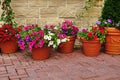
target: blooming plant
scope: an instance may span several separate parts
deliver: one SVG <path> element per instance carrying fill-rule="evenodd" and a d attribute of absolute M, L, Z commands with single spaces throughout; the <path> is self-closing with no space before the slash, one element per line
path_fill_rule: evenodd
<path fill-rule="evenodd" d="M 83 29 L 79 32 L 78 33 L 78 37 L 83 38 L 87 40 L 93 40 L 99 38 L 100 42 L 103 43 L 105 39 L 106 35 L 106 31 L 105 31 L 104 27 L 100 27 L 94 26 L 95 27 L 91 27 L 93 28 L 89 30 L 87 29 Z"/>
<path fill-rule="evenodd" d="M 119 20 L 116 24 L 113 20 L 109 19 L 100 19 L 95 23 L 100 27 L 115 27 L 119 29 L 120 29 L 120 22 Z"/>
<path fill-rule="evenodd" d="M 12 26 L 8 24 L 4 24 L 4 26 L 3 24 L 1 28 L 0 26 L 0 42 L 3 42 L 11 40 L 13 41 L 17 40 L 17 36 L 16 36 L 18 31 L 17 30 L 17 29 L 12 27 Z"/>
<path fill-rule="evenodd" d="M 60 38 L 61 36 L 62 35 L 58 35 L 57 29 L 58 28 L 53 25 L 47 26 L 49 25 L 45 25 L 45 28 L 41 29 L 41 28 L 37 26 L 39 25 L 28 25 L 23 27 L 23 31 L 19 32 L 21 33 L 17 35 L 18 39 L 18 42 L 20 46 L 20 50 L 21 48 L 22 50 L 26 48 L 26 47 L 30 50 L 32 50 L 32 48 L 41 48 L 47 46 L 45 47 L 50 47 L 57 48 L 58 46 L 61 42 Z"/>
<path fill-rule="evenodd" d="M 77 34 L 79 30 L 76 26 L 74 26 L 72 21 L 66 20 L 63 22 L 62 23 L 62 27 L 61 25 L 60 33 L 66 36 L 71 36 L 76 37 Z"/>

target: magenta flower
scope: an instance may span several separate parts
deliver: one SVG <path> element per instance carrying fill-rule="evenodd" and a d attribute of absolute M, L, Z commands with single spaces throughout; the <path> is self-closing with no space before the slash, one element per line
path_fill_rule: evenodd
<path fill-rule="evenodd" d="M 29 48 L 28 46 L 29 50 L 32 50 L 32 48 L 34 44 L 35 43 L 31 42 L 27 45 L 29 45 Z"/>
<path fill-rule="evenodd" d="M 67 37 L 66 34 L 59 34 L 60 39 L 63 39 Z"/>
<path fill-rule="evenodd" d="M 37 32 L 33 32 L 33 35 L 37 35 L 39 33 Z"/>
<path fill-rule="evenodd" d="M 20 49 L 23 50 L 25 49 L 25 45 L 20 45 Z"/>
<path fill-rule="evenodd" d="M 71 34 L 74 35 L 75 33 L 76 32 L 72 31 Z"/>
<path fill-rule="evenodd" d="M 76 26 L 72 26 L 73 31 L 77 33 L 79 30 Z"/>
<path fill-rule="evenodd" d="M 38 48 L 40 46 L 37 44 L 33 47 Z"/>
<path fill-rule="evenodd" d="M 26 27 L 23 28 L 23 31 L 27 31 L 28 29 L 27 25 Z"/>
<path fill-rule="evenodd" d="M 40 36 L 36 36 L 35 40 L 39 40 L 40 38 Z"/>
<path fill-rule="evenodd" d="M 50 27 L 51 29 L 55 27 L 55 26 L 51 24 Z"/>
<path fill-rule="evenodd" d="M 68 20 L 66 20 L 61 24 L 63 25 L 72 26 L 73 25 L 72 21 Z"/>
<path fill-rule="evenodd" d="M 39 45 L 40 48 L 44 46 L 44 40 L 40 40 Z"/>
<path fill-rule="evenodd" d="M 47 25 L 43 26 L 47 29 L 50 27 Z"/>
<path fill-rule="evenodd" d="M 62 30 L 67 30 L 68 28 L 68 26 L 66 25 L 62 25 Z"/>
<path fill-rule="evenodd" d="M 17 38 L 19 39 L 20 38 L 20 34 L 17 34 Z"/>
<path fill-rule="evenodd" d="M 21 42 L 20 47 L 21 50 L 24 50 L 25 48 L 25 43 L 23 42 Z"/>
<path fill-rule="evenodd" d="M 30 41 L 30 37 L 28 36 L 26 36 L 25 39 L 27 42 Z"/>
<path fill-rule="evenodd" d="M 88 31 L 86 29 L 82 29 L 82 32 L 85 33 Z"/>
<path fill-rule="evenodd" d="M 42 36 L 44 36 L 44 31 L 40 30 L 39 31 L 40 36 L 44 37 Z"/>

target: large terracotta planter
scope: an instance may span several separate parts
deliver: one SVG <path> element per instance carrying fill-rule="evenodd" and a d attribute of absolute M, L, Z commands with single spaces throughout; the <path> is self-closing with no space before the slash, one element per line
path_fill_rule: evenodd
<path fill-rule="evenodd" d="M 35 60 L 44 60 L 49 58 L 51 48 L 47 47 L 42 47 L 44 48 L 33 48 L 32 51 L 32 58 Z"/>
<path fill-rule="evenodd" d="M 99 39 L 93 40 L 91 40 L 81 39 L 83 48 L 83 51 L 86 56 L 94 57 L 99 55 L 100 54 L 101 44 Z"/>
<path fill-rule="evenodd" d="M 107 54 L 120 54 L 120 30 L 119 30 L 115 28 L 106 28 L 107 32 L 106 41 L 105 46 L 105 50 Z"/>
<path fill-rule="evenodd" d="M 60 45 L 58 49 L 58 51 L 62 53 L 67 53 L 65 54 L 73 52 L 74 49 L 75 37 L 70 36 L 69 39 L 71 40 L 61 44 Z"/>
<path fill-rule="evenodd" d="M 17 51 L 18 47 L 18 43 L 15 41 L 13 41 L 9 40 L 11 41 L 2 42 L 1 45 L 1 52 L 6 54 L 15 53 Z"/>

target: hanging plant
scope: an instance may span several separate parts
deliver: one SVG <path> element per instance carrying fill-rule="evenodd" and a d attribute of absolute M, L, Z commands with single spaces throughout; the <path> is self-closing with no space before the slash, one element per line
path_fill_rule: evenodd
<path fill-rule="evenodd" d="M 13 27 L 16 27 L 17 25 L 18 24 L 14 21 L 15 17 L 15 13 L 14 13 L 12 8 L 11 5 L 11 0 L 2 0 L 4 1 L 0 4 L 2 4 L 2 8 L 3 12 L 1 15 L 1 19 L 0 20 L 1 20 L 10 25 Z"/>

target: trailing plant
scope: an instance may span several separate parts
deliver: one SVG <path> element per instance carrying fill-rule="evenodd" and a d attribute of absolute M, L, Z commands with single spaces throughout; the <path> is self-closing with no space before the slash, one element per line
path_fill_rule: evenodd
<path fill-rule="evenodd" d="M 1 20 L 10 25 L 13 27 L 16 27 L 17 25 L 17 24 L 14 20 L 15 16 L 15 12 L 14 14 L 12 7 L 11 6 L 11 0 L 4 0 L 2 3 L 2 8 L 3 12 L 1 16 L 1 19 L 0 20 Z"/>

